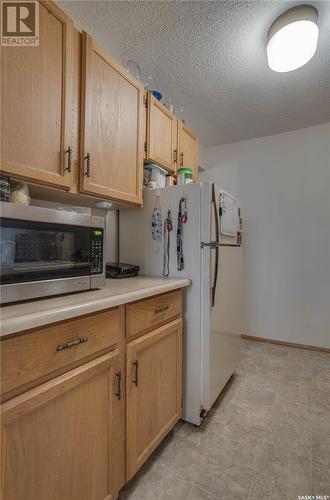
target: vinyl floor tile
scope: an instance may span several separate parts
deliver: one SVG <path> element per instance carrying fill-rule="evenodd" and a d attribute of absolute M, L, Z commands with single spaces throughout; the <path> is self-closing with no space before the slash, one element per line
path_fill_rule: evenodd
<path fill-rule="evenodd" d="M 118 500 L 297 500 L 299 495 L 330 495 L 330 354 L 243 340 L 241 346 L 241 361 L 238 368 L 200 427 L 180 421 L 137 474 L 120 492 Z"/>

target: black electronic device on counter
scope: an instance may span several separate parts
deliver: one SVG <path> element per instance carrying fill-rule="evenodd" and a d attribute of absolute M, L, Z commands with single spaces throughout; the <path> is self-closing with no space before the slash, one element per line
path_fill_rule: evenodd
<path fill-rule="evenodd" d="M 106 277 L 109 278 L 121 279 L 125 278 L 136 277 L 138 274 L 139 270 L 139 266 L 125 263 L 106 263 Z"/>

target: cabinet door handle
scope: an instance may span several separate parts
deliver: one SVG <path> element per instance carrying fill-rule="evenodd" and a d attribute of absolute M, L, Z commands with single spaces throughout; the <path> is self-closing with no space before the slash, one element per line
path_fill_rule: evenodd
<path fill-rule="evenodd" d="M 115 375 L 116 379 L 116 386 L 115 395 L 118 400 L 121 400 L 121 372 L 117 372 Z"/>
<path fill-rule="evenodd" d="M 169 309 L 169 305 L 163 305 L 159 307 L 160 308 L 155 309 L 155 314 L 158 314 L 165 311 Z"/>
<path fill-rule="evenodd" d="M 177 149 L 174 149 L 174 163 L 178 162 L 177 161 L 177 153 L 178 153 Z"/>
<path fill-rule="evenodd" d="M 65 169 L 67 171 L 70 173 L 72 169 L 72 150 L 70 145 L 67 150 L 65 152 L 67 155 L 67 165 Z"/>
<path fill-rule="evenodd" d="M 60 352 L 72 347 L 79 345 L 88 341 L 88 339 L 87 337 L 84 337 L 77 339 L 67 343 L 60 344 L 58 345 L 56 350 Z"/>
<path fill-rule="evenodd" d="M 180 156 L 180 165 L 183 166 L 183 153 L 181 153 Z"/>
<path fill-rule="evenodd" d="M 133 365 L 135 368 L 135 375 L 134 377 L 133 382 L 137 387 L 138 385 L 138 361 L 135 361 L 133 364 Z"/>
<path fill-rule="evenodd" d="M 86 159 L 86 170 L 84 174 L 85 176 L 90 177 L 91 170 L 90 165 L 90 155 L 88 152 L 87 154 L 84 158 L 84 162 Z"/>

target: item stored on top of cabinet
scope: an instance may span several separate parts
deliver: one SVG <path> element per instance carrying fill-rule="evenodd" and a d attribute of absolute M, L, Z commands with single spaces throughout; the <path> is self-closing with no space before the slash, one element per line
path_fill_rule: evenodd
<path fill-rule="evenodd" d="M 177 170 L 177 185 L 182 185 L 187 184 L 193 182 L 193 175 L 192 170 L 191 168 L 181 167 Z"/>
<path fill-rule="evenodd" d="M 177 267 L 178 271 L 184 270 L 183 240 L 183 224 L 187 223 L 188 218 L 187 207 L 187 197 L 182 197 L 179 202 L 178 218 L 177 233 Z"/>
<path fill-rule="evenodd" d="M 83 32 L 82 39 L 82 99 L 81 110 L 82 114 L 81 125 L 81 159 L 80 190 L 84 193 L 136 205 L 142 205 L 143 169 L 143 149 L 144 113 L 143 96 L 144 90 L 142 84 L 134 78 L 120 65 L 94 40 L 87 33 Z"/>
<path fill-rule="evenodd" d="M 10 180 L 8 176 L 1 175 L 0 178 L 0 200 L 6 202 L 8 202 L 10 198 Z"/>
<path fill-rule="evenodd" d="M 151 92 L 154 97 L 158 100 L 161 101 L 162 97 L 162 95 L 159 91 L 155 90 L 152 90 Z"/>
<path fill-rule="evenodd" d="M 109 278 L 121 279 L 126 278 L 135 277 L 137 276 L 140 269 L 140 267 L 136 265 L 124 263 L 106 263 L 106 277 Z"/>
<path fill-rule="evenodd" d="M 126 71 L 132 75 L 136 80 L 142 81 L 141 72 L 140 66 L 139 65 L 134 59 L 130 58 L 125 54 L 123 54 L 122 57 L 124 66 Z"/>
<path fill-rule="evenodd" d="M 166 103 L 165 101 L 164 104 L 171 113 L 174 114 L 174 106 L 173 102 L 171 98 L 169 98 Z"/>
<path fill-rule="evenodd" d="M 172 214 L 170 208 L 167 213 L 167 216 L 164 223 L 164 249 L 163 266 L 163 270 L 162 274 L 165 278 L 169 276 L 170 258 L 170 233 L 171 233 L 173 229 L 172 218 Z"/>

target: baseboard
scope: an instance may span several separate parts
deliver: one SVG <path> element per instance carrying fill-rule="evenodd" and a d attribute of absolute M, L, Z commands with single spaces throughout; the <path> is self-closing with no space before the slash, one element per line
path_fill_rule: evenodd
<path fill-rule="evenodd" d="M 321 347 L 302 344 L 291 342 L 283 341 L 272 339 L 265 338 L 246 335 L 241 335 L 242 340 L 243 339 L 257 341 L 262 342 L 292 347 L 304 349 L 318 351 L 330 353 L 330 348 Z"/>

